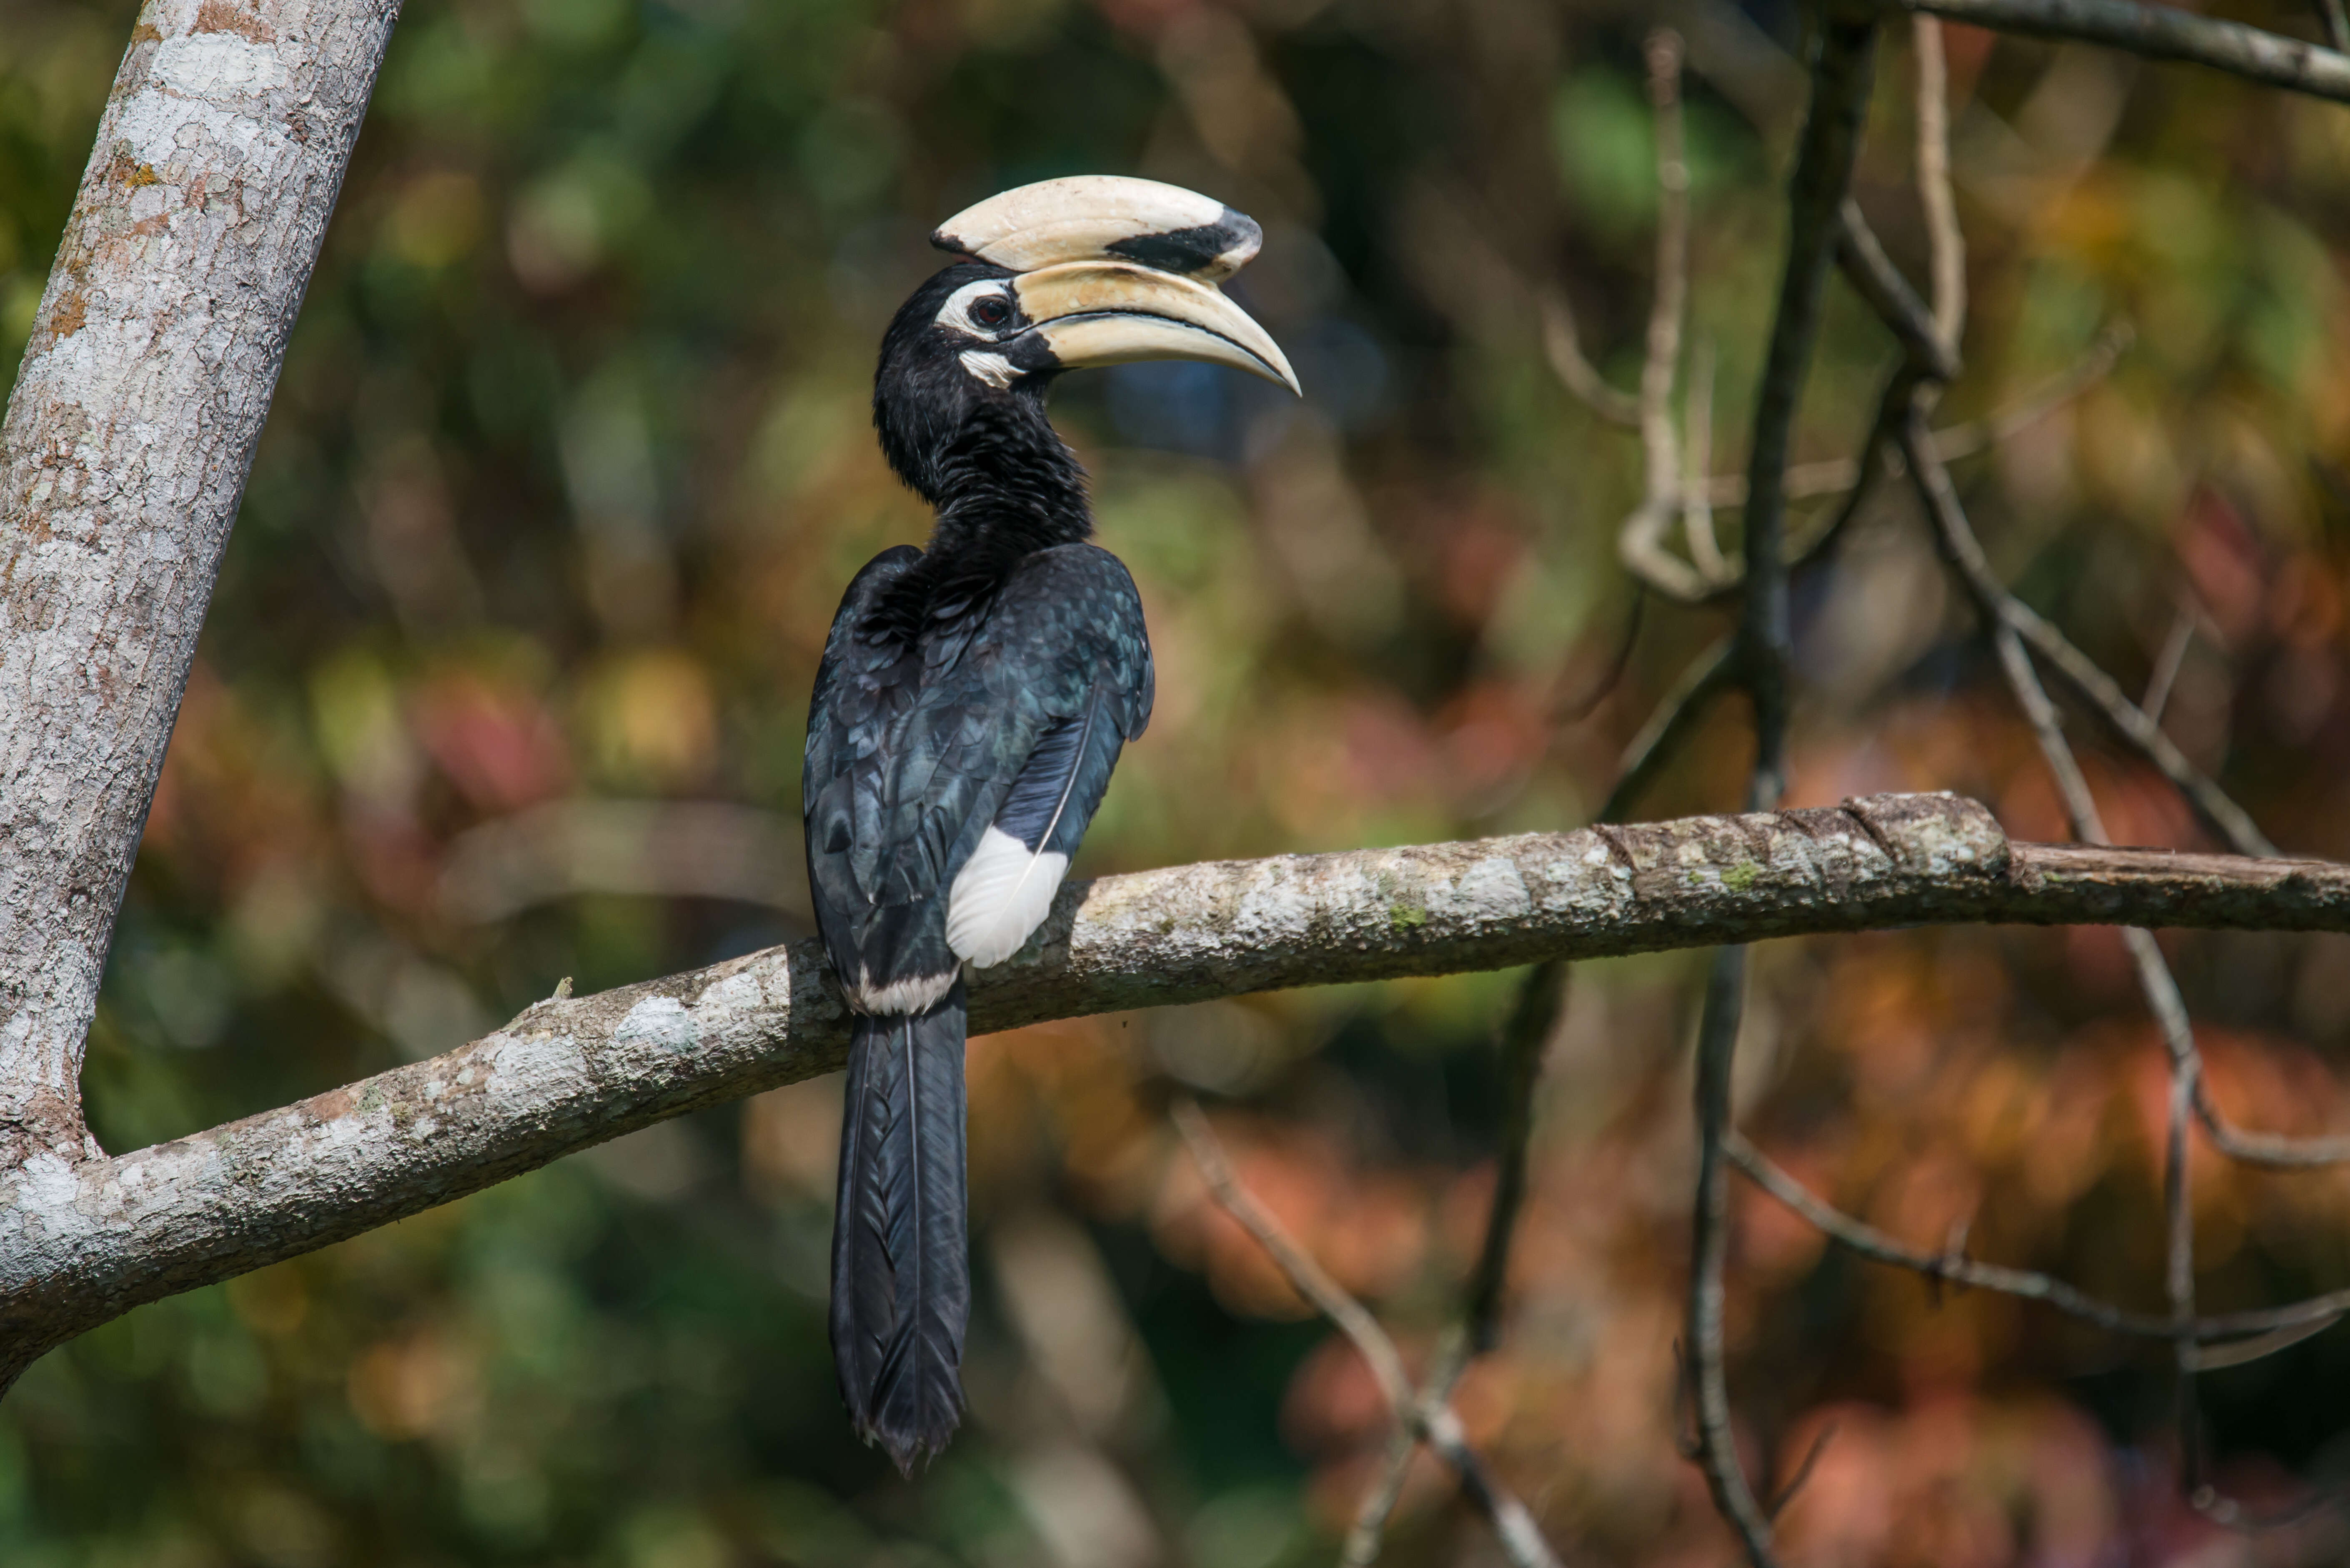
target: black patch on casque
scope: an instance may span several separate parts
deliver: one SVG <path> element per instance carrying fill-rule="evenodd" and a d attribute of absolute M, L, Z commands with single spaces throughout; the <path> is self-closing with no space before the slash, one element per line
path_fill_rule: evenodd
<path fill-rule="evenodd" d="M 1261 242 L 1262 229 L 1253 219 L 1225 207 L 1215 223 L 1118 240 L 1107 247 L 1111 254 L 1166 272 L 1191 276 L 1208 268 L 1221 256 L 1247 242 Z"/>

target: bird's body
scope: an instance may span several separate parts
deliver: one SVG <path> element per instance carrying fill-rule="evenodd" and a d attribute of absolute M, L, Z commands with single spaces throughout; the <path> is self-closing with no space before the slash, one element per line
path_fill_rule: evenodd
<path fill-rule="evenodd" d="M 959 1360 L 969 1301 L 964 1204 L 964 968 L 985 969 L 1012 957 L 1041 924 L 1126 742 L 1141 735 L 1152 708 L 1153 671 L 1139 596 L 1123 565 L 1093 543 L 1082 472 L 1045 416 L 1045 392 L 1060 370 L 1128 357 L 1252 358 L 1288 379 L 1277 348 L 1207 284 L 1102 255 L 1091 232 L 1076 262 L 1055 260 L 1073 242 L 1037 240 L 1033 206 L 1003 225 L 1027 272 L 982 260 L 949 266 L 908 301 L 885 337 L 874 420 L 893 468 L 939 512 L 930 545 L 886 550 L 854 578 L 831 627 L 812 701 L 802 793 L 811 888 L 828 960 L 855 1015 L 833 1252 L 832 1336 L 842 1388 L 859 1434 L 882 1443 L 900 1467 L 943 1446 L 960 1418 Z M 1245 219 L 1246 232 L 1186 224 L 1177 242 L 1218 262 L 1254 234 Z M 1158 239 L 1118 212 L 1111 240 Z M 1078 216 L 1100 223 L 1097 182 Z"/>

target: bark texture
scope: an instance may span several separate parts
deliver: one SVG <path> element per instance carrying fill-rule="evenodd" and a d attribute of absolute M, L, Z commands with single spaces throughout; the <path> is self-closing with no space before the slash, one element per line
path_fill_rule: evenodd
<path fill-rule="evenodd" d="M 1907 8 L 1998 31 L 2095 43 L 2150 58 L 2200 64 L 2266 85 L 2350 103 L 2350 57 L 2312 43 L 2166 5 L 2139 5 L 2131 0 L 1900 0 Z"/>
<path fill-rule="evenodd" d="M 397 0 L 149 0 L 116 78 L 0 431 L 0 1167 L 37 1149 L 63 1161 L 96 1156 L 78 1113 L 77 1081 L 103 962 L 218 566 L 281 367 L 286 343 L 317 256 L 398 8 Z"/>
<path fill-rule="evenodd" d="M 1115 1009 L 1198 1001 L 1251 992 L 1925 923 L 2002 922 L 2350 930 L 2350 866 L 2011 843 L 1975 802 L 1938 794 L 1867 797 L 1834 809 L 1713 817 L 1427 846 L 1197 865 L 1070 885 L 1031 944 L 972 984 L 973 1033 Z M 44 1150 L 0 1178 L 0 1389 L 44 1349 L 140 1303 L 277 1262 L 441 1203 L 674 1114 L 838 1067 L 847 1035 L 814 941 L 596 995 L 541 1002 L 487 1037 L 307 1101 L 112 1159 L 78 1160 Z"/>

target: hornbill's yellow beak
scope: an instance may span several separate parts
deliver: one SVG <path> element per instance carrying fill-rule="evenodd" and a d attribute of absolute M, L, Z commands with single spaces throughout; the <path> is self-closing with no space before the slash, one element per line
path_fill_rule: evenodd
<path fill-rule="evenodd" d="M 1232 366 L 1302 392 L 1295 375 L 1280 348 L 1263 328 L 1213 286 L 1128 262 L 1087 261 L 1067 263 L 1021 275 L 1013 285 L 1022 309 L 1064 369 L 1156 359 L 1195 359 Z"/>
<path fill-rule="evenodd" d="M 1087 176 L 1040 182 L 999 194 L 951 218 L 932 235 L 932 244 L 1010 269 L 1021 313 L 1063 369 L 1154 359 L 1192 359 L 1232 366 L 1302 392 L 1295 373 L 1270 335 L 1215 286 L 1255 255 L 1263 235 L 1254 221 L 1207 197 L 1160 182 L 1114 176 Z"/>

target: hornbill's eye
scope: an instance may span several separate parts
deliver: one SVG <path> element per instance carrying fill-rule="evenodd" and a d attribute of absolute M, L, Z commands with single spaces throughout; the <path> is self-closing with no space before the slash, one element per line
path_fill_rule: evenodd
<path fill-rule="evenodd" d="M 970 318 L 977 325 L 991 329 L 1003 327 L 1010 320 L 1012 312 L 1008 302 L 998 296 L 983 296 L 972 303 L 969 308 Z"/>

